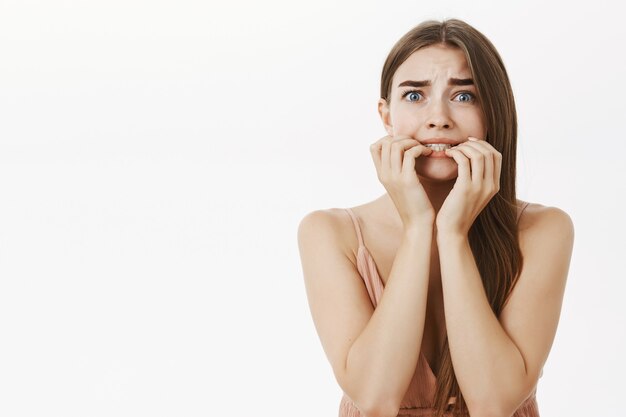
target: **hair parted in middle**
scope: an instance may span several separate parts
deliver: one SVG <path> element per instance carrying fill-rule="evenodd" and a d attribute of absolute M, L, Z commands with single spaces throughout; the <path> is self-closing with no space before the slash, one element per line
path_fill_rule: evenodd
<path fill-rule="evenodd" d="M 482 33 L 460 19 L 448 19 L 442 21 L 428 20 L 417 25 L 398 40 L 389 53 L 384 64 L 381 77 L 380 96 L 389 103 L 392 92 L 392 80 L 397 69 L 409 56 L 421 48 L 440 44 L 463 51 L 478 93 L 477 97 L 486 122 L 486 141 L 502 154 L 500 189 L 478 216 L 469 231 L 469 241 L 490 306 L 498 318 L 518 279 L 523 263 L 523 259 L 518 238 L 516 180 L 517 118 L 512 88 L 502 60 L 492 43 Z M 452 409 L 455 415 L 470 415 L 459 387 L 452 365 L 447 335 L 440 360 L 441 365 L 438 373 L 434 404 L 437 417 L 441 417 L 448 408 L 448 397 L 457 397 Z"/>

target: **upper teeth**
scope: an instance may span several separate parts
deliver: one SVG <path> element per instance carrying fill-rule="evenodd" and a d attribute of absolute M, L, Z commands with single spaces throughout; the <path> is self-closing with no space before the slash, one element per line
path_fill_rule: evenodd
<path fill-rule="evenodd" d="M 424 146 L 431 148 L 433 148 L 433 150 L 442 150 L 451 148 L 451 145 L 449 144 L 427 144 Z"/>

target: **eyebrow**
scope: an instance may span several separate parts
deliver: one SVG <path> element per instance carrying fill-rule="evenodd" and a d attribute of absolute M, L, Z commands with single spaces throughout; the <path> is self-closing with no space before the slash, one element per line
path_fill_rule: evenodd
<path fill-rule="evenodd" d="M 448 81 L 448 85 L 462 86 L 467 85 L 474 85 L 474 82 L 472 78 L 461 79 L 459 78 L 450 78 Z M 398 87 L 406 86 L 417 87 L 431 86 L 431 80 L 418 81 L 414 81 L 408 80 L 399 84 Z"/>

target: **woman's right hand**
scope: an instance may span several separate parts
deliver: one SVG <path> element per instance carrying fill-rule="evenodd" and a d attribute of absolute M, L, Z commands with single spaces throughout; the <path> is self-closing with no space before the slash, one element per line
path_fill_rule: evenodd
<path fill-rule="evenodd" d="M 405 229 L 415 224 L 426 221 L 433 222 L 435 218 L 435 213 L 431 203 L 415 171 L 415 159 L 423 155 L 429 155 L 433 150 L 421 144 L 415 139 L 405 136 L 391 136 L 387 135 L 370 146 L 370 150 L 377 172 L 378 177 L 393 201 L 403 222 Z"/>

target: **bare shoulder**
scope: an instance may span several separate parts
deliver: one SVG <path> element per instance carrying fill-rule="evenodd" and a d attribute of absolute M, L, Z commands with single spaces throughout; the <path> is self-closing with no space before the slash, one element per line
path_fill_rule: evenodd
<path fill-rule="evenodd" d="M 354 236 L 354 227 L 348 213 L 345 209 L 337 208 L 328 208 L 315 210 L 308 213 L 301 219 L 298 228 L 298 240 L 301 247 L 304 244 L 311 244 L 314 240 L 319 244 L 326 243 L 340 249 L 343 254 L 352 259 L 356 258 L 354 247 L 358 244 L 356 236 Z"/>
<path fill-rule="evenodd" d="M 574 232 L 574 224 L 569 214 L 557 207 L 546 206 L 536 203 L 529 203 L 519 219 L 520 240 L 524 236 L 529 235 L 534 237 L 538 234 L 552 233 L 557 232 L 573 236 Z"/>
<path fill-rule="evenodd" d="M 301 219 L 298 229 L 298 243 L 307 298 L 314 323 L 325 353 L 333 369 L 335 376 L 343 391 L 359 405 L 367 403 L 367 399 L 362 399 L 354 382 L 350 381 L 346 368 L 348 353 L 352 344 L 363 330 L 373 314 L 374 308 L 365 285 L 355 264 L 354 256 L 349 248 L 347 237 L 352 226 L 352 222 L 346 209 L 325 209 L 310 212 Z"/>
<path fill-rule="evenodd" d="M 519 221 L 519 229 L 520 245 L 523 246 L 527 244 L 536 244 L 542 240 L 552 240 L 557 239 L 563 242 L 572 242 L 574 238 L 574 224 L 569 214 L 558 207 L 548 206 L 536 203 L 530 203 L 522 214 Z"/>

